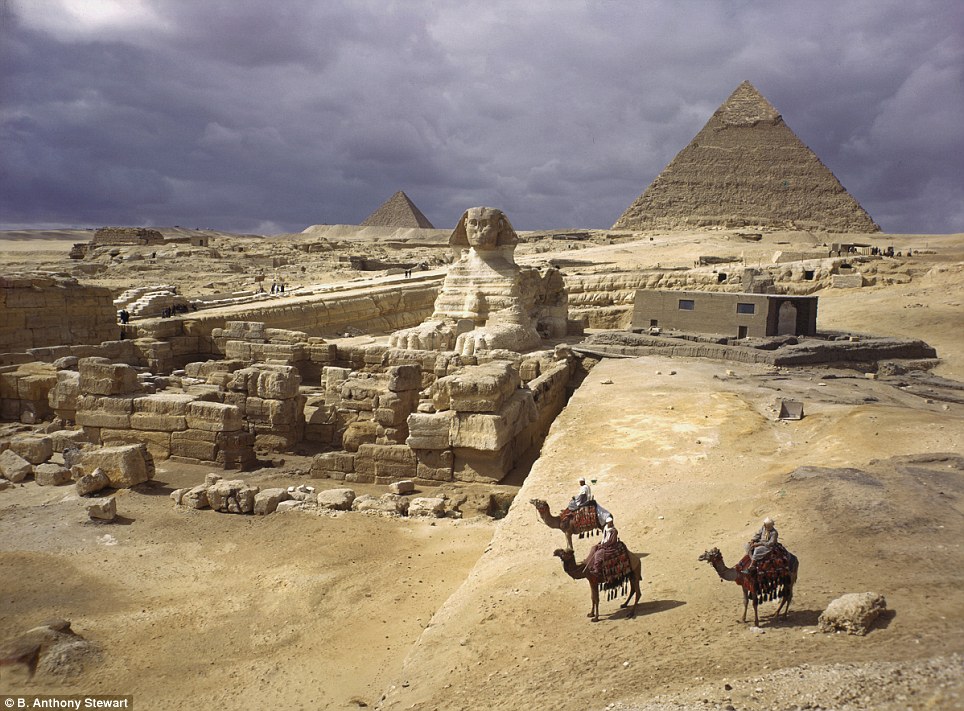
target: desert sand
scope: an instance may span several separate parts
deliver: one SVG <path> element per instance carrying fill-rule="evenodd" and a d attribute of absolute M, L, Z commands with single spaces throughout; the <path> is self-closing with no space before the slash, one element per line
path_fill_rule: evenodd
<path fill-rule="evenodd" d="M 720 362 L 645 357 L 604 360 L 594 368 L 557 420 L 505 519 L 493 520 L 468 506 L 465 519 L 422 522 L 352 513 L 321 515 L 293 512 L 262 518 L 175 509 L 166 493 L 200 481 L 209 469 L 163 462 L 152 485 L 117 495 L 122 524 L 93 525 L 71 488 L 41 488 L 29 483 L 0 493 L 0 640 L 57 616 L 70 619 L 74 630 L 99 648 L 76 674 L 66 669 L 28 679 L 22 670 L 0 666 L 0 692 L 132 694 L 139 709 L 285 709 L 708 708 L 962 708 L 964 636 L 964 409 L 958 389 L 942 389 L 947 398 L 915 396 L 894 379 L 871 379 L 855 371 L 826 368 L 778 370 Z M 922 338 L 939 350 L 935 376 L 964 381 L 964 236 L 883 235 L 873 241 L 926 252 L 892 264 L 886 285 L 820 291 L 820 329 Z M 553 552 L 565 538 L 542 524 L 528 499 L 545 498 L 556 511 L 565 505 L 582 473 L 593 479 L 596 498 L 614 513 L 622 540 L 643 556 L 642 602 L 634 620 L 604 597 L 598 624 L 588 621 L 589 586 L 567 578 Z M 520 245 L 519 262 L 559 259 L 567 273 L 691 264 L 702 254 L 735 254 L 747 262 L 821 237 L 768 234 L 761 243 L 735 243 L 730 234 L 601 236 L 572 247 L 541 239 Z M 770 620 L 775 602 L 761 606 L 761 629 L 742 622 L 741 592 L 696 557 L 716 545 L 731 566 L 767 514 L 776 520 L 782 541 L 802 562 L 788 621 Z M 120 289 L 136 280 L 177 284 L 183 293 L 250 287 L 253 270 L 225 256 L 201 264 L 186 250 L 146 272 L 115 262 L 84 280 Z M 847 592 L 883 593 L 890 611 L 866 637 L 817 632 L 817 617 L 830 601 Z M 2 269 L 69 271 L 72 263 L 51 244 L 4 239 L 0 244 Z M 330 283 L 359 277 L 319 257 L 288 271 L 304 284 Z M 292 462 L 246 475 L 256 482 L 301 483 L 305 477 Z M 776 420 L 771 405 L 787 396 L 804 402 L 805 418 L 792 422 Z M 284 252 L 284 238 L 249 239 L 245 243 Z M 593 540 L 576 540 L 578 559 Z"/>

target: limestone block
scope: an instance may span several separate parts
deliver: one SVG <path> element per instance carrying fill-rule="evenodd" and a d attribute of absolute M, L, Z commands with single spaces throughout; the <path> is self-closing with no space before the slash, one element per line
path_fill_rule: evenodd
<path fill-rule="evenodd" d="M 413 517 L 424 517 L 441 518 L 446 515 L 446 499 L 433 497 L 415 497 L 410 500 L 408 510 L 408 516 Z"/>
<path fill-rule="evenodd" d="M 404 364 L 390 367 L 388 370 L 388 390 L 395 392 L 418 390 L 421 388 L 421 367 L 416 364 Z"/>
<path fill-rule="evenodd" d="M 304 508 L 304 503 L 297 500 L 287 500 L 281 502 L 277 505 L 276 512 L 281 513 L 287 511 L 296 510 Z"/>
<path fill-rule="evenodd" d="M 511 469 L 514 463 L 513 448 L 510 446 L 498 451 L 482 451 L 474 449 L 460 448 L 454 449 L 453 477 L 455 481 L 476 482 L 500 482 Z"/>
<path fill-rule="evenodd" d="M 257 515 L 265 515 L 274 513 L 277 508 L 279 503 L 289 500 L 291 497 L 285 488 L 270 488 L 258 492 L 255 496 L 253 513 Z"/>
<path fill-rule="evenodd" d="M 412 494 L 415 490 L 415 485 L 413 481 L 409 480 L 400 480 L 392 483 L 389 487 L 389 492 L 401 495 Z"/>
<path fill-rule="evenodd" d="M 312 461 L 311 471 L 312 477 L 318 477 L 317 472 L 333 472 L 331 471 L 346 473 L 354 471 L 354 465 L 355 455 L 347 452 L 327 452 L 315 456 Z"/>
<path fill-rule="evenodd" d="M 207 496 L 210 507 L 217 511 L 242 514 L 253 513 L 256 494 L 260 491 L 259 487 L 250 485 L 242 480 L 222 480 L 207 488 Z"/>
<path fill-rule="evenodd" d="M 831 275 L 831 288 L 859 288 L 863 286 L 863 277 L 861 273 L 856 272 L 849 274 L 835 274 Z"/>
<path fill-rule="evenodd" d="M 370 511 L 387 514 L 396 515 L 405 515 L 408 511 L 408 500 L 394 493 L 388 493 L 378 497 L 366 494 L 355 498 L 352 504 L 352 510 L 362 512 Z"/>
<path fill-rule="evenodd" d="M 187 424 L 186 417 L 174 415 L 156 414 L 145 412 L 134 412 L 130 418 L 130 428 L 137 430 L 142 430 L 166 432 L 180 431 L 187 429 Z"/>
<path fill-rule="evenodd" d="M 113 446 L 128 444 L 144 444 L 154 459 L 166 459 L 171 456 L 171 432 L 166 432 L 130 429 L 122 429 L 102 428 L 100 432 L 99 441 L 102 445 Z"/>
<path fill-rule="evenodd" d="M 40 401 L 47 402 L 49 392 L 57 383 L 57 376 L 54 372 L 49 374 L 41 375 L 37 374 L 20 377 L 17 382 L 18 396 L 20 400 Z"/>
<path fill-rule="evenodd" d="M 91 520 L 96 520 L 111 521 L 115 519 L 117 514 L 115 497 L 112 496 L 107 498 L 92 501 L 87 504 L 86 508 L 88 515 Z"/>
<path fill-rule="evenodd" d="M 76 483 L 76 491 L 79 496 L 86 496 L 99 491 L 109 486 L 109 478 L 104 471 L 98 468 L 93 470 L 90 474 L 85 474 L 78 479 Z"/>
<path fill-rule="evenodd" d="M 87 450 L 81 453 L 80 465 L 85 474 L 91 472 L 97 468 L 101 468 L 108 477 L 111 486 L 115 488 L 127 488 L 149 480 L 153 478 L 154 472 L 153 458 L 143 444 L 136 445 L 124 445 Z"/>
<path fill-rule="evenodd" d="M 387 427 L 397 427 L 418 407 L 418 390 L 410 390 L 398 393 L 390 391 L 379 395 L 377 399 L 377 405 L 374 414 L 374 419 L 380 424 Z"/>
<path fill-rule="evenodd" d="M 61 453 L 70 448 L 78 448 L 84 444 L 90 443 L 86 438 L 85 433 L 81 430 L 60 430 L 49 434 L 51 439 L 54 452 Z"/>
<path fill-rule="evenodd" d="M 500 450 L 511 442 L 515 436 L 537 418 L 537 412 L 529 391 L 519 391 L 506 404 L 498 414 L 465 413 L 459 412 L 453 421 L 450 433 L 450 440 L 453 447 L 458 447 L 492 451 Z"/>
<path fill-rule="evenodd" d="M 9 449 L 20 456 L 24 459 L 32 464 L 41 464 L 49 460 L 53 453 L 53 441 L 48 435 L 26 434 L 14 436 L 9 442 Z"/>
<path fill-rule="evenodd" d="M 180 503 L 185 506 L 199 510 L 204 509 L 209 507 L 209 503 L 207 493 L 208 487 L 205 485 L 198 485 L 186 491 L 181 498 Z"/>
<path fill-rule="evenodd" d="M 202 461 L 213 462 L 217 455 L 218 449 L 216 443 L 192 439 L 178 437 L 174 435 L 187 435 L 190 431 L 183 433 L 173 433 L 171 441 L 171 448 L 170 452 L 172 457 L 180 457 Z"/>
<path fill-rule="evenodd" d="M 137 374 L 134 368 L 125 364 L 115 364 L 105 358 L 93 357 L 79 359 L 78 365 L 80 376 L 80 389 L 83 394 L 104 395 L 118 395 L 134 393 L 138 390 Z"/>
<path fill-rule="evenodd" d="M 450 436 L 457 415 L 455 411 L 449 410 L 444 412 L 430 413 L 412 413 L 406 420 L 409 432 L 406 444 L 413 449 L 438 450 L 450 448 Z"/>
<path fill-rule="evenodd" d="M 869 631 L 875 621 L 887 608 L 884 596 L 873 592 L 847 594 L 832 601 L 818 619 L 818 626 L 821 631 L 826 632 L 842 631 L 854 635 L 864 635 Z"/>
<path fill-rule="evenodd" d="M 417 461 L 416 476 L 420 479 L 439 481 L 451 481 L 453 477 L 454 455 L 451 449 L 443 450 L 416 450 L 415 453 Z"/>
<path fill-rule="evenodd" d="M 78 410 L 75 415 L 75 423 L 81 427 L 90 428 L 130 429 L 130 415 L 126 414 L 93 410 Z"/>
<path fill-rule="evenodd" d="M 236 407 L 215 402 L 195 401 L 188 406 L 187 417 L 187 428 L 209 431 L 220 432 L 237 431 L 243 429 L 243 422 L 240 410 Z"/>
<path fill-rule="evenodd" d="M 377 424 L 369 420 L 359 420 L 349 424 L 344 433 L 342 440 L 343 448 L 349 452 L 355 452 L 363 444 L 374 444 L 377 437 Z"/>
<path fill-rule="evenodd" d="M 238 360 L 225 359 L 221 360 L 199 361 L 186 364 L 184 368 L 187 376 L 192 378 L 205 379 L 215 373 L 231 373 L 245 367 L 245 362 Z"/>
<path fill-rule="evenodd" d="M 171 416 L 186 416 L 190 404 L 195 401 L 194 397 L 185 393 L 159 393 L 132 399 L 132 413 L 140 413 Z"/>
<path fill-rule="evenodd" d="M 332 343 L 310 343 L 307 350 L 309 360 L 314 363 L 325 364 L 332 363 L 337 361 L 337 346 Z"/>
<path fill-rule="evenodd" d="M 48 393 L 48 403 L 54 411 L 76 411 L 78 400 L 80 396 L 80 373 L 68 370 L 60 370 L 57 374 L 57 382 Z"/>
<path fill-rule="evenodd" d="M 321 382 L 327 392 L 336 393 L 340 393 L 342 384 L 347 381 L 351 374 L 351 368 L 329 366 L 322 369 Z"/>
<path fill-rule="evenodd" d="M 435 408 L 440 411 L 451 409 L 460 412 L 474 412 L 487 413 L 498 412 L 504 403 L 521 386 L 521 378 L 507 361 L 494 361 L 482 365 L 466 367 L 457 373 L 438 379 L 432 389 L 432 397 Z"/>
<path fill-rule="evenodd" d="M 248 368 L 243 368 L 234 372 L 231 379 L 226 385 L 227 389 L 238 392 L 247 392 L 248 396 L 266 399 L 285 399 L 292 398 L 298 395 L 301 379 L 300 375 L 295 367 L 286 365 L 258 364 Z"/>
<path fill-rule="evenodd" d="M 345 488 L 339 489 L 333 489 L 317 492 L 317 503 L 319 508 L 331 510 L 338 510 L 345 511 L 350 510 L 356 494 L 353 490 Z"/>
<path fill-rule="evenodd" d="M 276 428 L 296 427 L 303 424 L 304 409 L 299 398 L 293 398 L 284 400 L 272 399 L 262 399 L 258 397 L 248 397 L 245 402 L 244 411 L 246 419 L 250 422 L 266 424 Z"/>
<path fill-rule="evenodd" d="M 344 481 L 354 483 L 374 483 L 375 479 L 374 474 L 361 473 L 357 471 L 345 475 Z"/>
<path fill-rule="evenodd" d="M 32 466 L 28 461 L 10 449 L 0 452 L 0 474 L 6 479 L 14 483 L 19 483 L 32 473 Z"/>
<path fill-rule="evenodd" d="M 57 486 L 69 483 L 72 479 L 69 470 L 58 464 L 51 463 L 37 465 L 33 467 L 34 475 L 37 484 L 41 486 Z"/>

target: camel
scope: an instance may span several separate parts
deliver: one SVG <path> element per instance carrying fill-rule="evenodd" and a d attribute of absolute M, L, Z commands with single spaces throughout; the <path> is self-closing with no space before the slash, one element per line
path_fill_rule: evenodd
<path fill-rule="evenodd" d="M 572 536 L 575 533 L 581 533 L 584 531 L 575 530 L 571 528 L 571 519 L 563 522 L 561 517 L 552 515 L 547 502 L 540 499 L 531 499 L 530 503 L 534 505 L 545 524 L 550 528 L 562 530 L 567 539 L 567 549 L 573 551 Z M 597 517 L 596 522 L 596 529 L 601 530 L 602 526 L 599 526 Z"/>
<path fill-rule="evenodd" d="M 562 560 L 565 572 L 575 580 L 584 579 L 588 580 L 591 590 L 592 607 L 587 616 L 594 622 L 598 621 L 599 595 L 599 588 L 605 581 L 587 572 L 585 562 L 577 564 L 575 560 L 575 553 L 570 549 L 556 549 L 553 554 Z M 635 617 L 637 607 L 641 594 L 640 584 L 642 572 L 641 559 L 639 555 L 628 550 L 630 561 L 631 573 L 629 581 L 631 589 L 626 601 L 620 605 L 621 609 L 626 608 L 635 594 L 635 600 L 629 618 Z"/>
<path fill-rule="evenodd" d="M 764 601 L 768 598 L 767 591 L 759 592 L 758 588 L 762 582 L 769 590 L 771 596 L 779 597 L 780 602 L 773 617 L 778 620 L 782 608 L 784 612 L 784 619 L 787 619 L 789 608 L 793 595 L 793 588 L 797 579 L 799 564 L 797 557 L 787 551 L 790 567 L 790 574 L 788 579 L 781 579 L 771 578 L 767 580 L 760 580 L 757 575 L 746 573 L 736 568 L 730 568 L 725 565 L 722 555 L 718 548 L 715 547 L 699 556 L 699 560 L 709 562 L 714 568 L 721 579 L 737 583 L 742 588 L 744 607 L 742 622 L 746 622 L 748 605 L 751 599 L 753 603 L 755 626 L 759 627 L 758 604 L 762 597 Z"/>

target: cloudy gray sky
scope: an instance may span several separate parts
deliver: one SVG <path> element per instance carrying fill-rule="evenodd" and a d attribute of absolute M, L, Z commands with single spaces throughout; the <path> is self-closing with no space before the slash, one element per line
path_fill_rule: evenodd
<path fill-rule="evenodd" d="M 752 81 L 886 232 L 964 232 L 964 3 L 959 0 L 526 0 L 275 0 L 0 0 L 0 226 L 175 225 L 268 233 L 299 231 L 310 224 L 357 224 L 397 190 L 404 190 L 437 227 L 451 227 L 465 208 L 482 203 L 504 209 L 517 228 L 609 227 L 692 137 L 743 79 Z"/>

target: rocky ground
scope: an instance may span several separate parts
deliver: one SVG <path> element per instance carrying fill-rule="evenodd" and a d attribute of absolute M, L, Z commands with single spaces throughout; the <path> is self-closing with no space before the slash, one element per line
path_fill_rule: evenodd
<path fill-rule="evenodd" d="M 167 495 L 174 488 L 200 483 L 208 469 L 161 462 L 155 485 L 117 495 L 121 524 L 91 525 L 71 487 L 19 486 L 0 493 L 0 640 L 59 615 L 98 649 L 83 671 L 68 669 L 27 679 L 22 670 L 0 666 L 0 691 L 130 693 L 141 708 L 388 708 L 845 709 L 964 709 L 964 579 L 964 405 L 916 394 L 897 381 L 826 369 L 783 371 L 721 363 L 642 358 L 606 360 L 593 370 L 555 425 L 507 517 L 420 522 L 347 513 L 330 516 L 292 512 L 260 518 L 175 509 Z M 820 328 L 923 338 L 943 357 L 934 375 L 964 381 L 960 295 L 964 286 L 964 238 L 887 236 L 882 241 L 929 251 L 896 266 L 891 284 L 820 292 Z M 598 499 L 614 512 L 622 539 L 644 555 L 643 597 L 635 620 L 603 598 L 600 623 L 588 622 L 589 586 L 569 579 L 551 551 L 565 544 L 562 535 L 545 527 L 527 500 L 539 496 L 559 510 L 573 492 L 578 474 L 591 476 Z M 716 545 L 731 565 L 764 515 L 775 517 L 782 541 L 801 558 L 801 573 L 788 621 L 774 622 L 765 604 L 759 630 L 741 622 L 741 592 L 696 557 Z M 691 265 L 699 255 L 742 248 L 726 234 L 626 240 L 602 238 L 554 252 L 530 244 L 528 259 L 565 258 L 573 271 L 665 264 Z M 827 603 L 846 592 L 883 593 L 891 610 L 866 637 L 820 633 L 815 622 Z M 806 417 L 798 422 L 777 421 L 771 408 L 781 396 L 803 400 Z M 4 265 L 54 265 L 37 250 L 0 250 Z M 290 467 L 251 475 L 263 484 L 302 483 Z M 172 265 L 164 277 L 202 286 L 184 267 Z M 791 238 L 768 235 L 759 255 Z M 580 559 L 591 541 L 575 541 Z"/>

